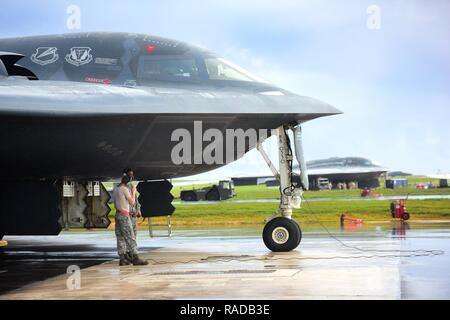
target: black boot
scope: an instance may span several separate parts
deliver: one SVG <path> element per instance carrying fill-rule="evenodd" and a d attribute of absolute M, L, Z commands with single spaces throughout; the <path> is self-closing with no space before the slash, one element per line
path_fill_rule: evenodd
<path fill-rule="evenodd" d="M 131 263 L 129 259 L 127 259 L 127 256 L 123 254 L 118 256 L 120 257 L 119 267 L 120 266 L 130 265 Z"/>
<path fill-rule="evenodd" d="M 135 265 L 148 265 L 148 261 L 144 260 L 141 260 L 137 254 L 135 254 L 134 256 L 133 254 L 132 264 Z"/>

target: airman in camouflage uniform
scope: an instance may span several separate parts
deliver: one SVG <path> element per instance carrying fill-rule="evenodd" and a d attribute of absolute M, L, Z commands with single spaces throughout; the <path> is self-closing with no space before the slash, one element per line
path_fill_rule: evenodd
<path fill-rule="evenodd" d="M 134 265 L 145 265 L 149 262 L 139 259 L 135 233 L 133 227 L 130 215 L 130 206 L 135 205 L 136 193 L 136 189 L 133 185 L 131 188 L 131 193 L 128 185 L 130 181 L 129 176 L 125 175 L 121 179 L 121 184 L 116 187 L 113 194 L 114 199 L 114 203 L 116 207 L 116 215 L 115 220 L 116 224 L 115 228 L 115 232 L 117 239 L 117 247 L 120 260 L 120 265 L 128 265 L 132 263 Z"/>

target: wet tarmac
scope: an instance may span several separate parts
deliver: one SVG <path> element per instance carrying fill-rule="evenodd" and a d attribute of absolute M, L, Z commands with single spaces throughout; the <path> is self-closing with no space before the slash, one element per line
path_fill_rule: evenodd
<path fill-rule="evenodd" d="M 334 197 L 336 198 L 328 197 L 319 197 L 307 198 L 303 201 L 311 202 L 322 201 L 357 201 L 361 200 L 368 201 L 376 200 L 380 201 L 385 200 L 394 200 L 403 199 L 407 196 L 383 196 L 379 197 Z M 192 202 L 184 201 L 174 201 L 173 204 L 188 204 L 192 205 L 201 204 L 212 204 L 235 203 L 279 203 L 280 199 L 261 199 L 239 200 L 208 201 L 196 201 Z M 446 199 L 450 199 L 450 195 L 412 195 L 408 196 L 408 200 L 427 200 Z"/>
<path fill-rule="evenodd" d="M 145 231 L 139 232 L 139 243 L 143 257 L 151 261 L 147 267 L 119 267 L 116 258 L 114 233 L 109 231 L 75 232 L 66 232 L 57 237 L 6 237 L 10 245 L 0 248 L 0 299 L 253 299 L 450 299 L 450 223 L 409 223 L 393 222 L 383 224 L 347 225 L 341 229 L 333 225 L 327 225 L 328 231 L 319 225 L 303 225 L 303 241 L 297 250 L 287 253 L 272 253 L 266 249 L 260 237 L 262 226 L 252 228 L 185 230 L 175 230 L 173 238 L 149 238 Z M 73 274 L 67 274 L 68 267 L 76 265 L 81 269 L 76 282 Z"/>

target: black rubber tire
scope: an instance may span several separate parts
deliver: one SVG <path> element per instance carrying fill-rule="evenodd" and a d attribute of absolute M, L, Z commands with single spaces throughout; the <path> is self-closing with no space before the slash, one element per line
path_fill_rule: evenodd
<path fill-rule="evenodd" d="M 298 224 L 294 220 L 282 217 L 278 217 L 269 221 L 265 226 L 263 232 L 263 239 L 264 243 L 268 249 L 274 252 L 288 252 L 294 250 L 299 244 L 301 240 L 302 236 L 301 230 Z M 284 228 L 288 233 L 288 240 L 284 243 L 277 243 L 273 238 L 273 234 L 274 230 L 279 227 Z"/>
<path fill-rule="evenodd" d="M 401 218 L 403 218 L 401 219 L 405 221 L 409 220 L 410 216 L 411 215 L 407 212 L 405 212 L 403 213 Z"/>
<path fill-rule="evenodd" d="M 211 189 L 206 195 L 206 200 L 209 201 L 219 201 L 220 199 L 220 195 L 218 190 L 216 189 Z"/>
<path fill-rule="evenodd" d="M 291 220 L 294 222 L 298 229 L 300 234 L 300 237 L 298 237 L 298 241 L 297 246 L 299 245 L 302 239 L 302 234 L 300 226 L 294 219 Z"/>
<path fill-rule="evenodd" d="M 182 192 L 180 195 L 181 200 L 184 201 L 197 201 L 197 195 L 192 191 L 185 191 L 187 192 Z"/>

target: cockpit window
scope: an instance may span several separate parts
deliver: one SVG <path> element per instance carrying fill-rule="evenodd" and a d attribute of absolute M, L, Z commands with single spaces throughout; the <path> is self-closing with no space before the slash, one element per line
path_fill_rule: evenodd
<path fill-rule="evenodd" d="M 205 61 L 207 71 L 211 80 L 230 80 L 239 81 L 262 82 L 266 82 L 261 79 L 251 74 L 247 71 L 241 68 L 222 58 L 206 58 Z"/>
<path fill-rule="evenodd" d="M 141 60 L 141 63 L 139 69 L 139 77 L 142 78 L 152 80 L 169 80 L 173 81 L 194 80 L 198 79 L 199 75 L 196 63 L 194 59 L 186 58 L 160 58 L 162 59 L 146 57 Z"/>

